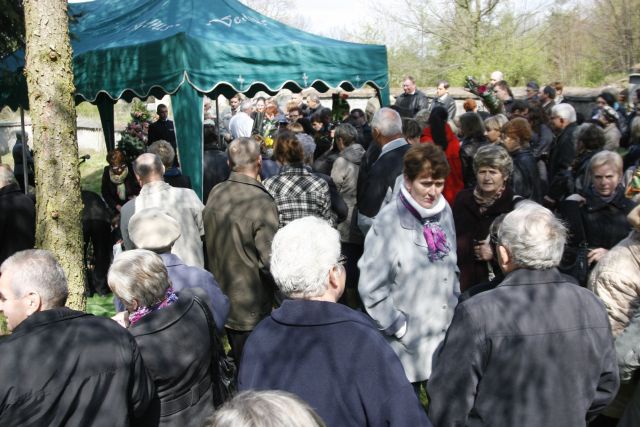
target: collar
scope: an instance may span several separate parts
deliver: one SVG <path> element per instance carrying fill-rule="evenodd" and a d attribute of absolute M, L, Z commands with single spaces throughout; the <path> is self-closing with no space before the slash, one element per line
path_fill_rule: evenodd
<path fill-rule="evenodd" d="M 282 165 L 282 166 L 280 170 L 280 175 L 285 175 L 283 174 L 292 175 L 309 175 L 311 174 L 303 165 L 299 164 L 289 164 L 285 165 Z"/>
<path fill-rule="evenodd" d="M 6 194 L 18 192 L 24 194 L 20 188 L 18 184 L 12 183 L 0 188 L 0 196 Z"/>
<path fill-rule="evenodd" d="M 384 155 L 385 154 L 395 149 L 408 144 L 408 142 L 403 138 L 398 138 L 386 144 L 381 148 L 381 152 L 378 158 L 378 159 Z"/>
<path fill-rule="evenodd" d="M 557 268 L 553 268 L 542 270 L 537 270 L 526 268 L 519 268 L 509 273 L 508 273 L 498 287 L 533 285 L 538 285 L 556 283 L 574 283 L 570 277 L 559 272 Z"/>
<path fill-rule="evenodd" d="M 179 298 L 174 303 L 155 311 L 149 313 L 137 321 L 134 325 L 129 328 L 129 331 L 134 337 L 144 335 L 152 334 L 158 331 L 166 329 L 181 319 L 188 312 L 195 302 L 191 290 L 186 289 L 177 293 Z"/>
<path fill-rule="evenodd" d="M 141 189 L 140 195 L 144 195 L 157 193 L 165 190 L 171 187 L 169 184 L 161 180 L 159 181 L 154 181 L 144 184 Z"/>
<path fill-rule="evenodd" d="M 406 187 L 404 178 L 400 186 L 400 190 L 406 199 L 409 203 L 418 213 L 423 219 L 432 217 L 440 213 L 444 210 L 446 204 L 442 195 L 440 195 L 435 205 L 431 208 L 425 208 L 418 204 L 414 199 L 409 192 Z"/>
<path fill-rule="evenodd" d="M 164 264 L 167 268 L 175 266 L 184 265 L 184 262 L 176 255 L 172 253 L 168 252 L 166 253 L 162 253 L 158 255 L 162 258 Z"/>
<path fill-rule="evenodd" d="M 449 95 L 450 94 L 446 93 L 444 94 L 438 98 L 440 102 L 441 101 L 442 101 L 446 99 Z"/>
<path fill-rule="evenodd" d="M 231 171 L 228 181 L 237 183 L 256 187 L 268 194 L 269 194 L 262 184 L 255 179 L 246 175 Z"/>
<path fill-rule="evenodd" d="M 282 305 L 271 313 L 271 317 L 275 322 L 286 325 L 295 326 L 317 326 L 328 325 L 346 322 L 355 322 L 360 323 L 369 327 L 375 327 L 370 319 L 364 316 L 364 315 L 341 304 L 323 301 L 319 301 L 296 299 L 288 299 L 283 301 Z"/>
<path fill-rule="evenodd" d="M 17 336 L 27 334 L 36 328 L 57 322 L 85 316 L 90 316 L 89 314 L 73 310 L 66 307 L 58 307 L 34 313 L 18 325 L 10 336 Z"/>

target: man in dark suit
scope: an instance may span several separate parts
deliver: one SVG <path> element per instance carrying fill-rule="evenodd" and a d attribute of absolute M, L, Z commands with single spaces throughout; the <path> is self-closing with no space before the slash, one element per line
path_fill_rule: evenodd
<path fill-rule="evenodd" d="M 148 135 L 148 145 L 149 145 L 158 140 L 164 140 L 170 143 L 176 154 L 173 162 L 175 167 L 179 166 L 177 150 L 175 130 L 173 121 L 168 120 L 168 110 L 167 106 L 163 104 L 159 104 L 157 108 L 158 120 L 149 126 Z"/>

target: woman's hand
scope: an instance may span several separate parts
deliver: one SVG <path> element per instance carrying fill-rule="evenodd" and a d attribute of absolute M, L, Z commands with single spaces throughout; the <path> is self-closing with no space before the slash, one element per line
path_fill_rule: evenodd
<path fill-rule="evenodd" d="M 586 201 L 586 199 L 582 196 L 581 195 L 576 193 L 577 194 L 573 194 L 567 197 L 565 200 L 569 201 L 573 201 L 577 202 L 581 205 L 583 205 Z"/>
<path fill-rule="evenodd" d="M 492 251 L 491 247 L 489 243 L 489 238 L 481 241 L 477 241 L 474 247 L 474 253 L 477 260 L 482 261 L 490 261 L 493 259 L 494 255 Z"/>
<path fill-rule="evenodd" d="M 603 248 L 595 248 L 588 252 L 587 256 L 589 265 L 596 263 L 602 259 L 608 252 L 608 250 Z"/>

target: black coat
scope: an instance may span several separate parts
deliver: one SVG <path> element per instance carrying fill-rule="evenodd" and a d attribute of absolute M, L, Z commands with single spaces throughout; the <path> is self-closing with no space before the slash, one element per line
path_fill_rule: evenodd
<path fill-rule="evenodd" d="M 377 151 L 372 148 L 378 144 L 372 144 L 365 156 L 365 162 L 362 164 L 359 172 L 357 188 L 357 207 L 359 212 L 370 218 L 375 217 L 380 209 L 387 193 L 393 190 L 397 177 L 402 174 L 404 154 L 408 151 L 411 145 L 407 143 L 389 151 L 375 159 L 368 157 L 369 152 Z M 370 160 L 374 162 L 369 164 Z"/>
<path fill-rule="evenodd" d="M 228 157 L 226 153 L 216 148 L 211 148 L 205 147 L 203 158 L 203 195 L 205 202 L 211 190 L 215 185 L 228 179 L 230 174 L 230 169 L 228 163 Z"/>
<path fill-rule="evenodd" d="M 33 248 L 35 244 L 35 234 L 36 214 L 34 202 L 22 192 L 17 184 L 11 184 L 4 187 L 0 188 L 0 264 L 10 256 L 19 251 Z"/>
<path fill-rule="evenodd" d="M 551 148 L 548 166 L 548 179 L 549 187 L 548 196 L 555 200 L 559 201 L 570 194 L 565 193 L 566 174 L 573 162 L 576 154 L 573 138 L 574 133 L 577 126 L 576 123 L 572 123 L 562 131 L 556 138 Z"/>
<path fill-rule="evenodd" d="M 480 138 L 464 138 L 461 142 L 459 153 L 462 169 L 462 175 L 464 184 L 464 188 L 473 188 L 476 184 L 476 176 L 473 167 L 473 159 L 478 149 L 483 146 L 489 144 L 489 141 L 484 137 Z"/>
<path fill-rule="evenodd" d="M 541 203 L 543 197 L 538 167 L 537 163 L 530 148 L 523 148 L 510 153 L 513 161 L 514 170 L 510 180 L 510 185 L 514 193 L 527 199 L 530 199 L 536 202 Z"/>
<path fill-rule="evenodd" d="M 158 140 L 164 140 L 170 143 L 172 147 L 176 150 L 176 137 L 175 132 L 174 125 L 173 121 L 169 120 L 158 120 L 149 125 L 148 134 L 148 145 Z"/>
<path fill-rule="evenodd" d="M 616 191 L 616 196 L 608 203 L 604 201 L 592 191 L 587 191 L 583 194 L 586 200 L 585 205 L 579 206 L 578 202 L 565 200 L 558 205 L 558 213 L 569 225 L 569 235 L 568 246 L 577 247 L 581 242 L 583 234 L 589 248 L 599 248 L 610 249 L 617 244 L 629 234 L 631 227 L 626 218 L 627 214 L 634 208 L 635 204 L 624 196 L 624 189 L 620 185 Z"/>
<path fill-rule="evenodd" d="M 511 212 L 515 204 L 513 191 L 507 187 L 499 199 L 494 202 L 484 213 L 480 213 L 480 209 L 473 196 L 473 189 L 465 189 L 459 192 L 456 198 L 452 209 L 456 232 L 456 239 L 457 261 L 460 272 L 459 278 L 461 291 L 463 292 L 475 285 L 485 282 L 489 279 L 488 262 L 476 260 L 474 252 L 474 240 L 480 241 L 488 238 L 490 225 L 499 215 Z M 493 270 L 500 275 L 500 269 L 495 261 L 492 265 Z"/>
<path fill-rule="evenodd" d="M 129 328 L 138 345 L 146 367 L 155 384 L 157 394 L 150 407 L 149 414 L 143 425 L 188 426 L 200 426 L 213 413 L 213 401 L 210 366 L 211 360 L 211 333 L 203 309 L 193 300 L 196 294 L 204 303 L 210 298 L 202 289 L 192 288 L 178 292 L 178 299 L 174 304 L 148 314 Z"/>
<path fill-rule="evenodd" d="M 434 369 L 426 387 L 430 398 L 429 416 L 435 426 L 490 426 L 494 427 L 585 426 L 586 420 L 602 411 L 615 396 L 619 383 L 616 355 L 606 310 L 601 300 L 591 292 L 576 285 L 555 268 L 544 270 L 518 269 L 509 273 L 496 288 L 476 295 L 458 305 L 439 354 L 434 357 Z"/>
<path fill-rule="evenodd" d="M 429 98 L 424 93 L 417 89 L 414 94 L 411 95 L 403 93 L 396 98 L 395 106 L 402 117 L 407 117 L 412 118 L 421 110 L 429 108 Z"/>
<path fill-rule="evenodd" d="M 101 188 L 101 193 L 103 198 L 114 214 L 118 212 L 116 208 L 117 205 L 122 206 L 134 197 L 138 195 L 140 191 L 140 187 L 137 181 L 132 167 L 128 165 L 128 174 L 125 179 L 126 199 L 120 199 L 117 190 L 117 185 L 111 181 L 109 173 L 109 166 L 105 166 L 103 172 Z"/>
<path fill-rule="evenodd" d="M 10 335 L 0 339 L 0 379 L 0 426 L 117 426 L 138 425 L 138 421 L 144 417 L 154 394 L 154 385 L 146 370 L 135 340 L 126 330 L 110 319 L 90 315 L 63 307 L 37 312 L 19 324 Z"/>

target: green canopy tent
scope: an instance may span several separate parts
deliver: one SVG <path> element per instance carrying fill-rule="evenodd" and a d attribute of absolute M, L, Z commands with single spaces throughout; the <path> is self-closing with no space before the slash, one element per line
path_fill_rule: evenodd
<path fill-rule="evenodd" d="M 251 96 L 260 91 L 274 94 L 284 88 L 297 92 L 310 86 L 323 93 L 333 86 L 351 90 L 368 84 L 376 89 L 382 104 L 388 104 L 388 70 L 386 50 L 384 46 L 349 43 L 326 38 L 300 31 L 268 18 L 234 0 L 96 0 L 90 2 L 69 4 L 70 26 L 74 56 L 74 77 L 77 103 L 88 101 L 98 106 L 108 148 L 114 145 L 113 104 L 119 99 L 158 97 L 168 94 L 172 96 L 177 141 L 184 173 L 189 176 L 197 193 L 202 197 L 202 115 L 204 95 L 214 98 L 221 94 L 229 97 L 239 92 Z M 18 53 L 0 62 L 0 106 L 27 107 L 26 84 L 22 75 L 23 55 Z"/>

